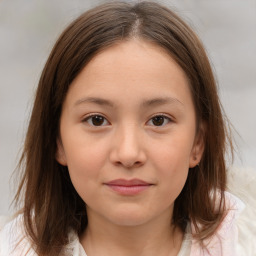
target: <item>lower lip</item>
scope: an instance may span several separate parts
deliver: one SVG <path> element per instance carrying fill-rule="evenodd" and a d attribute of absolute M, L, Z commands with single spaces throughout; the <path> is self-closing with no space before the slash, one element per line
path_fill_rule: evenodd
<path fill-rule="evenodd" d="M 141 185 L 127 186 L 115 185 L 109 184 L 105 184 L 114 191 L 122 195 L 136 195 L 146 190 L 152 186 L 150 185 Z"/>

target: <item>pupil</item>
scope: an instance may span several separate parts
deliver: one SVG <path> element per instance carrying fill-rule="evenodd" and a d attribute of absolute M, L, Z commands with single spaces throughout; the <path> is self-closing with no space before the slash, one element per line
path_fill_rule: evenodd
<path fill-rule="evenodd" d="M 100 116 L 94 116 L 93 118 L 92 116 L 92 121 L 93 125 L 98 126 L 102 125 L 104 121 L 104 118 Z"/>
<path fill-rule="evenodd" d="M 153 120 L 153 124 L 157 126 L 161 126 L 164 122 L 164 117 L 160 116 L 156 116 L 158 117 L 154 117 Z"/>

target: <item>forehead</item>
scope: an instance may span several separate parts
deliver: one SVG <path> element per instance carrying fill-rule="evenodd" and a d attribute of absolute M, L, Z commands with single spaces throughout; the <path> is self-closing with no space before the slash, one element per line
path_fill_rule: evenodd
<path fill-rule="evenodd" d="M 174 78 L 173 74 L 178 75 L 183 79 L 187 80 L 186 75 L 182 69 L 175 61 L 167 51 L 154 43 L 149 42 L 139 39 L 131 39 L 133 40 L 123 41 L 115 44 L 101 51 L 88 63 L 84 69 L 88 73 L 101 71 L 97 74 L 99 75 L 113 71 L 113 68 L 117 68 L 116 71 L 124 71 L 121 75 L 130 76 L 132 71 L 135 67 L 137 71 L 133 74 L 142 75 L 146 75 L 150 76 L 154 75 L 158 75 L 161 77 L 164 72 L 169 72 L 169 79 Z M 117 74 L 114 71 L 113 74 Z"/>
<path fill-rule="evenodd" d="M 181 68 L 165 50 L 155 44 L 139 40 L 132 40 L 119 43 L 108 48 L 97 54 L 83 69 L 72 83 L 68 95 L 77 98 L 85 97 L 107 96 L 121 102 L 122 104 L 123 98 L 129 98 L 132 100 L 143 100 L 151 98 L 168 97 L 176 98 L 181 101 L 191 101 L 191 97 L 188 80 L 185 73 Z"/>

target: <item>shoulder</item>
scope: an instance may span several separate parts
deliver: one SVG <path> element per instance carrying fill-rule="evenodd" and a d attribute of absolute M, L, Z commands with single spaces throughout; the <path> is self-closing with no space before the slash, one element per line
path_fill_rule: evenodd
<path fill-rule="evenodd" d="M 256 192 L 255 188 L 256 184 L 256 168 L 237 168 L 233 167 L 229 169 L 228 182 L 228 189 L 233 193 L 243 200 L 245 207 L 237 219 L 238 235 L 237 251 L 239 256 L 248 256 L 255 255 L 256 249 L 256 242 L 255 244 L 256 236 Z"/>
<path fill-rule="evenodd" d="M 22 215 L 18 215 L 17 217 L 5 224 L 1 230 L 0 231 L 0 255 L 3 256 L 36 256 L 36 254 L 32 248 L 31 244 L 25 233 L 23 222 L 23 217 Z"/>
<path fill-rule="evenodd" d="M 18 215 L 17 217 L 11 220 L 8 218 L 0 218 L 0 256 L 38 256 L 34 250 L 32 245 L 29 239 L 26 234 L 24 227 L 23 215 Z M 77 235 L 75 232 L 71 231 L 68 236 L 69 240 L 68 244 L 64 247 L 61 255 L 86 256 L 86 254 L 83 249 L 80 243 Z"/>
<path fill-rule="evenodd" d="M 238 236 L 237 220 L 240 214 L 244 208 L 244 203 L 238 198 L 229 192 L 225 192 L 225 196 L 227 213 L 221 224 L 216 232 L 212 238 L 208 239 L 204 242 L 206 247 L 202 249 L 196 241 L 192 241 L 191 255 L 196 256 L 200 256 L 202 255 L 207 256 L 213 255 L 228 256 L 233 256 L 237 255 L 236 250 L 237 250 Z M 192 229 L 193 231 L 193 226 Z"/>

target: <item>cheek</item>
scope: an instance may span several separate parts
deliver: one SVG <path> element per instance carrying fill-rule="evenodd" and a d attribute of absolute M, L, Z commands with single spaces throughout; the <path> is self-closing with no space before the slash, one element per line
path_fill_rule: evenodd
<path fill-rule="evenodd" d="M 156 161 L 154 162 L 163 167 L 160 168 L 167 169 L 174 171 L 177 170 L 177 171 L 183 169 L 188 170 L 190 157 L 193 145 L 193 137 L 182 133 L 182 134 L 175 136 L 170 136 L 160 143 L 156 142 L 156 145 L 153 147 L 157 150 L 152 151 L 152 156 L 155 160 Z"/>
<path fill-rule="evenodd" d="M 161 188 L 161 193 L 159 193 L 159 200 L 163 200 L 164 197 L 166 201 L 166 204 L 174 202 L 181 192 L 186 182 L 188 174 L 189 169 L 187 163 L 181 163 L 178 158 L 173 158 L 170 155 L 168 159 L 164 158 L 161 165 L 158 169 L 158 182 L 162 185 Z"/>
<path fill-rule="evenodd" d="M 100 173 L 107 159 L 107 150 L 103 143 L 99 146 L 95 141 L 91 142 L 90 138 L 83 139 L 79 136 L 73 136 L 64 144 L 66 157 L 70 176 L 73 184 L 79 194 L 84 193 L 85 189 L 93 186 L 99 182 L 100 177 Z"/>
<path fill-rule="evenodd" d="M 158 173 L 159 182 L 160 182 L 164 185 L 163 189 L 168 193 L 174 197 L 174 200 L 178 196 L 185 184 L 189 170 L 189 166 L 190 154 L 192 147 L 192 141 L 189 136 L 184 136 L 184 133 L 183 136 L 176 136 L 169 139 L 160 145 L 156 146 L 157 150 L 152 154 L 152 158 L 156 161 L 153 161 L 155 165 L 154 168 Z"/>
<path fill-rule="evenodd" d="M 100 171 L 103 164 L 103 160 L 102 160 L 100 151 L 93 148 L 87 147 L 80 151 L 78 149 L 69 155 L 68 164 L 68 168 L 71 181 L 73 185 L 77 192 L 86 204 L 90 204 L 90 200 L 95 201 L 97 200 L 95 191 L 99 190 L 99 185 L 101 180 Z"/>

